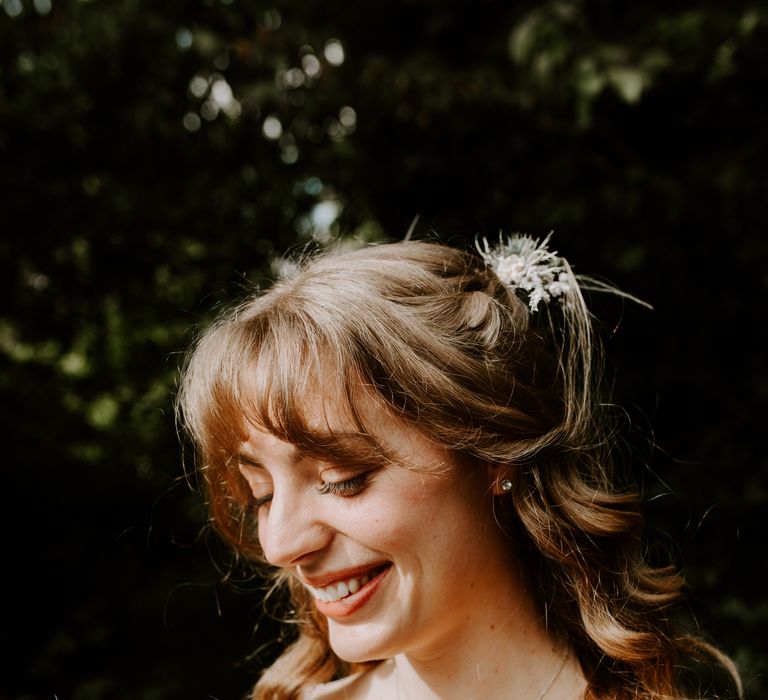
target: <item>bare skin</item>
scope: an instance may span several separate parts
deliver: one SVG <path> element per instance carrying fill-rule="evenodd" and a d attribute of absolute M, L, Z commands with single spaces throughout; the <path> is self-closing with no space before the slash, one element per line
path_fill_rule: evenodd
<path fill-rule="evenodd" d="M 472 669 L 468 659 L 445 675 L 439 672 L 446 660 L 429 663 L 415 663 L 405 655 L 386 660 L 370 671 L 333 682 L 311 687 L 302 695 L 302 700 L 484 700 L 488 698 L 518 700 L 584 700 L 587 684 L 576 661 L 569 655 L 564 664 L 561 650 L 551 648 L 542 652 L 528 652 L 528 666 L 520 667 L 510 665 L 516 657 L 521 664 L 523 655 L 511 653 L 507 664 L 501 667 L 483 660 Z"/>
<path fill-rule="evenodd" d="M 387 659 L 363 675 L 306 689 L 304 700 L 478 700 L 510 698 L 516 700 L 576 700 L 583 697 L 586 683 L 574 658 L 550 637 L 514 557 L 513 545 L 493 518 L 493 499 L 503 496 L 498 483 L 504 475 L 499 467 L 464 463 L 415 430 L 372 405 L 379 436 L 383 436 L 394 461 L 381 465 L 368 458 L 355 463 L 333 463 L 308 454 L 254 427 L 241 449 L 240 468 L 258 503 L 259 535 L 264 554 L 272 564 L 292 573 L 316 595 L 318 610 L 328 618 L 330 646 L 340 658 L 354 662 Z M 386 572 L 369 596 L 364 591 L 330 602 L 322 600 L 321 589 L 362 577 L 368 568 L 372 580 L 382 569 Z M 351 433 L 350 424 L 319 403 L 316 421 L 325 423 L 335 435 Z M 363 486 L 355 479 L 368 473 Z"/>

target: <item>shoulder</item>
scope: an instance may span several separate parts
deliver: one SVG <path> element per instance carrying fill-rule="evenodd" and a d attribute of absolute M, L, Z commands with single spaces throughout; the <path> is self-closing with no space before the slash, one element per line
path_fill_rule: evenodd
<path fill-rule="evenodd" d="M 369 698 L 379 698 L 387 696 L 381 694 L 385 689 L 388 677 L 391 671 L 391 663 L 385 662 L 371 670 L 326 683 L 309 686 L 303 690 L 300 696 L 300 700 L 365 700 Z"/>

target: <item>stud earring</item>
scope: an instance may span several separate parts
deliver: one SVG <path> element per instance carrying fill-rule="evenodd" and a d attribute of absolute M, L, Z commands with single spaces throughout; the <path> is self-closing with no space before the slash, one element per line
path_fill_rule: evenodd
<path fill-rule="evenodd" d="M 503 479 L 500 483 L 500 487 L 503 492 L 507 493 L 511 491 L 513 487 L 513 482 L 509 479 Z"/>

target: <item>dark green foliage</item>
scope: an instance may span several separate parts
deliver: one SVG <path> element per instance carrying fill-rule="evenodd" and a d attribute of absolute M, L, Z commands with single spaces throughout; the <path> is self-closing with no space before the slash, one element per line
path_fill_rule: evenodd
<path fill-rule="evenodd" d="M 757 440 L 765 429 L 768 385 L 761 332 L 765 317 L 768 241 L 763 231 L 768 188 L 768 112 L 764 95 L 768 72 L 768 10 L 763 3 L 704 3 L 492 2 L 309 2 L 93 0 L 1 0 L 0 7 L 0 185 L 3 224 L 0 239 L 0 409 L 6 432 L 6 633 L 11 646 L 0 687 L 2 698 L 237 698 L 275 650 L 273 624 L 260 620 L 260 592 L 254 581 L 235 592 L 212 562 L 226 561 L 212 538 L 198 536 L 205 519 L 199 498 L 185 483 L 172 413 L 174 378 L 192 328 L 221 303 L 270 278 L 273 254 L 314 239 L 323 244 L 342 234 L 365 239 L 401 238 L 418 214 L 417 232 L 456 242 L 515 229 L 542 236 L 554 228 L 556 247 L 583 271 L 601 274 L 656 306 L 656 312 L 607 306 L 609 343 L 617 362 L 617 392 L 635 421 L 646 414 L 660 449 L 648 459 L 655 475 L 637 470 L 647 492 L 655 541 L 672 542 L 691 582 L 692 606 L 703 629 L 741 662 L 751 698 L 763 697 L 768 616 L 766 556 L 757 525 L 768 504 L 768 465 Z"/>

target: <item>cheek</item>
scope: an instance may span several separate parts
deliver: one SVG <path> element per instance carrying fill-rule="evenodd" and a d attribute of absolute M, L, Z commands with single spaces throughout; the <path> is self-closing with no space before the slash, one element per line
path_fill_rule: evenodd
<path fill-rule="evenodd" d="M 393 556 L 411 553 L 423 556 L 424 552 L 423 546 L 440 537 L 441 530 L 445 529 L 446 523 L 442 522 L 440 511 L 436 508 L 430 493 L 425 489 L 414 489 L 405 493 L 398 493 L 396 497 L 385 494 L 362 505 L 360 512 L 352 529 L 355 538 L 359 540 L 366 539 L 365 544 Z"/>
<path fill-rule="evenodd" d="M 400 539 L 400 533 L 407 533 L 414 529 L 415 514 L 421 511 L 427 498 L 422 489 L 405 490 L 395 478 L 385 475 L 359 496 L 336 501 L 335 520 L 336 529 L 371 548 L 377 548 L 377 543 L 382 546 Z"/>
<path fill-rule="evenodd" d="M 410 503 L 413 532 L 411 536 L 426 544 L 426 550 L 430 558 L 443 560 L 474 561 L 482 560 L 487 552 L 487 540 L 495 530 L 490 506 L 480 493 L 469 492 L 458 484 L 453 484 L 452 487 L 436 490 L 433 497 L 428 498 L 421 504 Z"/>

